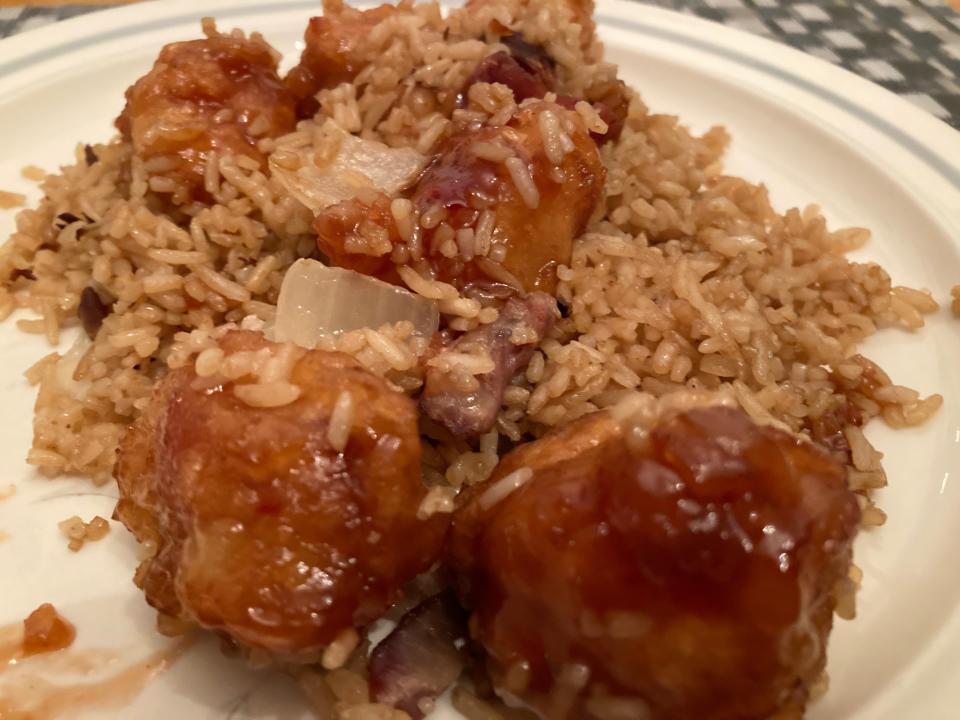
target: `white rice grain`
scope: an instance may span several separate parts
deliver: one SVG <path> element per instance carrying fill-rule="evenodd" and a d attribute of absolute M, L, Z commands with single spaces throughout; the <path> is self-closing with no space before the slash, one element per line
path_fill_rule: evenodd
<path fill-rule="evenodd" d="M 563 129 L 556 115 L 550 110 L 544 110 L 538 113 L 538 125 L 547 157 L 554 166 L 559 166 L 567 154 L 575 148 L 572 141 Z"/>
<path fill-rule="evenodd" d="M 274 383 L 259 383 L 234 385 L 234 394 L 242 401 L 251 407 L 270 408 L 285 406 L 297 400 L 301 393 L 300 387 L 288 382 L 278 382 Z"/>
<path fill-rule="evenodd" d="M 512 472 L 492 483 L 480 496 L 477 500 L 479 507 L 484 510 L 488 509 L 501 502 L 528 482 L 533 476 L 533 470 L 524 466 Z"/>
<path fill-rule="evenodd" d="M 438 513 L 443 513 L 448 514 L 453 512 L 455 508 L 456 489 L 452 487 L 441 485 L 436 485 L 430 489 L 424 497 L 419 506 L 417 512 L 417 518 L 420 520 L 425 520 Z"/>
<path fill-rule="evenodd" d="M 414 292 L 426 298 L 434 300 L 452 300 L 457 298 L 459 294 L 455 287 L 446 283 L 426 279 L 409 266 L 398 266 L 397 271 L 406 285 Z"/>
<path fill-rule="evenodd" d="M 353 419 L 354 407 L 352 393 L 342 390 L 337 399 L 330 417 L 330 422 L 327 433 L 327 439 L 331 447 L 338 452 L 343 452 L 347 444 Z"/>
<path fill-rule="evenodd" d="M 324 651 L 321 660 L 322 667 L 327 670 L 334 670 L 341 667 L 346 663 L 350 656 L 358 646 L 360 641 L 360 637 L 356 630 L 351 627 L 340 632 Z"/>
<path fill-rule="evenodd" d="M 520 158 L 512 157 L 503 162 L 506 167 L 517 190 L 527 207 L 531 209 L 535 209 L 539 206 L 540 200 L 539 192 L 528 167 Z"/>

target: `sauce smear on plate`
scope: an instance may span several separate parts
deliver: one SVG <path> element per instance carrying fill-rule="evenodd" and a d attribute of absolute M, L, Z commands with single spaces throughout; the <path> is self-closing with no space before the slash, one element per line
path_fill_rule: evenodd
<path fill-rule="evenodd" d="M 45 603 L 32 612 L 24 621 L 0 628 L 0 677 L 9 672 L 13 676 L 0 685 L 0 720 L 53 720 L 57 718 L 72 717 L 82 710 L 99 709 L 119 709 L 131 703 L 154 677 L 172 665 L 192 645 L 192 639 L 188 637 L 115 673 L 90 682 L 53 682 L 50 676 L 96 673 L 118 659 L 112 651 L 70 651 L 76 636 L 74 625 L 59 614 L 53 605 Z"/>

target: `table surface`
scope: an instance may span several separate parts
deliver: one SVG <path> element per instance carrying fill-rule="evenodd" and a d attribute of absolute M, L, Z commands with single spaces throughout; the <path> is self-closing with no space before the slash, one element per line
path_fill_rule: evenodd
<path fill-rule="evenodd" d="M 852 71 L 898 94 L 956 128 L 960 129 L 960 14 L 944 0 L 649 0 L 652 4 L 709 19 L 782 42 Z M 45 3 L 13 3 L 9 0 L 0 0 L 0 38 L 74 16 L 96 11 L 122 0 L 96 0 L 88 4 L 79 4 L 66 0 L 49 0 Z M 948 0 L 959 9 L 960 0 Z"/>

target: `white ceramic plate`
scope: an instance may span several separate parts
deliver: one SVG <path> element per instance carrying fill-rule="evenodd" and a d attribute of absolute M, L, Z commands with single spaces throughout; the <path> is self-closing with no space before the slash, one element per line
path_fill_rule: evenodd
<path fill-rule="evenodd" d="M 600 0 L 597 20 L 610 57 L 655 110 L 678 114 L 697 131 L 722 122 L 734 136 L 728 171 L 767 182 L 778 207 L 820 202 L 833 222 L 874 228 L 875 238 L 861 255 L 882 262 L 897 283 L 929 288 L 946 308 L 950 287 L 960 281 L 960 134 L 899 98 L 840 69 L 780 45 L 696 19 L 617 0 Z M 888 369 L 896 382 L 945 395 L 944 409 L 923 429 L 893 432 L 874 423 L 867 432 L 885 454 L 891 486 L 880 494 L 890 522 L 878 532 L 862 534 L 855 551 L 865 574 L 856 622 L 838 622 L 830 647 L 831 692 L 808 713 L 815 720 L 949 719 L 960 713 L 960 582 L 955 551 L 960 523 L 960 373 L 960 323 L 943 310 L 919 334 L 885 331 L 868 344 L 867 353 Z M 149 68 L 163 43 L 199 36 L 199 15 L 215 15 L 222 25 L 259 30 L 290 59 L 295 56 L 306 19 L 320 4 L 314 1 L 255 2 L 175 0 L 101 12 L 0 41 L 0 189 L 39 193 L 18 175 L 22 165 L 37 164 L 50 170 L 70 158 L 76 141 L 106 141 L 128 85 Z M 10 537 L 0 544 L 0 624 L 17 621 L 41 602 L 52 601 L 78 625 L 80 648 L 100 648 L 119 668 L 165 645 L 153 632 L 153 618 L 130 580 L 136 562 L 134 543 L 116 523 L 108 539 L 69 554 L 55 524 L 71 514 L 110 516 L 116 495 L 114 487 L 93 488 L 83 481 L 40 479 L 22 462 L 30 443 L 33 393 L 19 373 L 49 349 L 36 339 L 17 333 L 9 322 L 0 327 L 0 404 L 3 408 L 0 487 L 14 482 L 18 493 L 0 505 L 0 530 Z M 219 655 L 215 643 L 206 640 L 152 682 L 129 706 L 101 709 L 102 714 L 140 718 L 298 718 L 308 716 L 290 681 L 246 670 Z M 0 212 L 0 238 L 13 229 L 13 212 Z M 83 714 L 68 710 L 60 718 Z"/>

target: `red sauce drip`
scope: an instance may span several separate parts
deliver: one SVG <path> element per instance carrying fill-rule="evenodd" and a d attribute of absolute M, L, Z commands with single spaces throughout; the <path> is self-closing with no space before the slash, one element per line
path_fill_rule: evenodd
<path fill-rule="evenodd" d="M 24 621 L 24 637 L 22 642 L 23 656 L 27 656 L 44 653 L 53 652 L 67 648 L 72 644 L 76 636 L 76 631 L 73 625 L 59 614 L 52 604 L 45 603 L 32 612 Z"/>
<path fill-rule="evenodd" d="M 45 603 L 32 612 L 22 623 L 22 632 L 19 624 L 9 628 L 3 634 L 15 634 L 16 640 L 0 640 L 0 665 L 8 665 L 22 658 L 45 653 L 50 653 L 65 649 L 72 644 L 76 636 L 76 631 L 73 625 L 59 614 L 52 604 Z"/>

